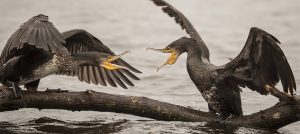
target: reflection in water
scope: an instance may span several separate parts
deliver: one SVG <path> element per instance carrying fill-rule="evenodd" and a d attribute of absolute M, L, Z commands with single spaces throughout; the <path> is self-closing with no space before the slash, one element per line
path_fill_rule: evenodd
<path fill-rule="evenodd" d="M 1 122 L 0 125 L 0 132 L 7 133 L 45 133 L 43 132 L 52 133 L 83 133 L 112 133 L 117 132 L 123 129 L 125 123 L 129 120 L 121 120 L 113 122 L 108 123 L 104 121 L 100 120 L 86 121 L 82 122 L 76 121 L 62 121 L 45 117 L 44 117 L 37 119 L 26 122 L 16 125 L 6 122 Z"/>
<path fill-rule="evenodd" d="M 143 133 L 145 130 L 151 133 L 179 133 L 183 134 L 188 133 L 216 133 L 220 134 L 241 133 L 265 134 L 270 133 L 278 133 L 276 132 L 254 129 L 237 127 L 233 126 L 224 125 L 216 123 L 212 124 L 203 123 L 173 122 L 163 122 L 142 120 L 136 121 L 123 120 L 119 120 L 112 122 L 107 122 L 103 120 L 83 121 L 62 121 L 45 117 L 40 118 L 29 121 L 19 124 L 14 124 L 7 122 L 0 122 L 0 132 L 5 133 L 25 133 L 23 134 L 39 133 L 92 133 Z M 137 124 L 144 124 L 141 126 Z M 137 127 L 133 129 L 132 127 Z"/>

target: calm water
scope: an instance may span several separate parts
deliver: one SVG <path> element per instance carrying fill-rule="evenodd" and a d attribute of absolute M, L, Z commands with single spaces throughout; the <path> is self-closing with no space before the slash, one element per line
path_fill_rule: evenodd
<path fill-rule="evenodd" d="M 61 88 L 76 91 L 80 91 L 88 89 L 115 94 L 143 96 L 163 101 L 195 108 L 207 111 L 207 105 L 189 78 L 185 66 L 186 55 L 184 54 L 175 65 L 163 68 L 160 72 L 156 72 L 156 67 L 166 60 L 167 56 L 159 53 L 145 52 L 146 47 L 162 47 L 179 38 L 186 35 L 173 20 L 162 13 L 160 9 L 147 0 L 87 0 L 83 1 L 65 0 L 0 0 L 0 16 L 1 20 L 0 31 L 0 49 L 2 50 L 10 35 L 17 29 L 19 25 L 26 21 L 34 15 L 41 13 L 48 15 L 50 19 L 61 32 L 72 29 L 81 28 L 89 31 L 117 53 L 127 50 L 132 50 L 131 54 L 124 57 L 127 61 L 144 72 L 141 76 L 142 81 L 135 82 L 136 86 L 127 90 L 116 88 L 96 86 L 79 82 L 77 78 L 52 76 L 42 79 L 39 89 L 54 88 Z M 282 1 L 270 0 L 187 0 L 175 0 L 170 2 L 185 14 L 190 20 L 208 45 L 211 53 L 211 60 L 213 64 L 221 65 L 229 61 L 228 58 L 234 58 L 241 50 L 248 35 L 250 27 L 257 26 L 271 33 L 282 42 L 281 47 L 287 56 L 295 75 L 297 83 L 300 83 L 300 45 L 299 37 L 300 33 L 300 0 L 286 0 Z M 263 131 L 246 128 L 224 128 L 219 126 L 209 125 L 204 122 L 195 123 L 154 121 L 149 119 L 128 115 L 112 113 L 92 112 L 74 112 L 62 110 L 50 110 L 23 109 L 19 110 L 0 113 L 0 133 L 44 133 L 48 132 L 59 133 L 102 133 L 106 132 L 125 133 L 226 133 L 270 133 Z M 246 115 L 266 108 L 275 104 L 278 100 L 271 96 L 262 96 L 245 88 L 242 93 L 243 108 Z M 300 122 L 284 127 L 278 131 L 282 133 L 296 133 L 300 131 Z"/>

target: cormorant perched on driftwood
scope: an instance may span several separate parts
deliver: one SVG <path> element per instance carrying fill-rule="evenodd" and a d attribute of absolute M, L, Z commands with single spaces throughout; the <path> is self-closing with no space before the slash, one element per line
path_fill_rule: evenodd
<path fill-rule="evenodd" d="M 48 16 L 40 14 L 33 17 L 26 22 L 11 36 L 2 52 L 0 59 L 0 65 L 1 69 L 0 77 L 1 83 L 7 86 L 12 86 L 15 92 L 17 97 L 19 97 L 19 85 L 25 85 L 26 89 L 36 91 L 40 80 L 42 78 L 52 74 L 59 74 L 71 76 L 77 76 L 80 81 L 84 81 L 88 83 L 98 84 L 106 86 L 108 82 L 111 86 L 116 87 L 118 83 L 122 88 L 127 88 L 124 82 L 131 86 L 135 86 L 127 77 L 137 80 L 140 79 L 130 72 L 142 73 L 136 69 L 120 58 L 120 57 L 128 52 L 127 51 L 120 55 L 116 55 L 106 46 L 102 42 L 92 35 L 84 30 L 78 29 L 72 30 L 62 33 L 57 30 L 52 23 L 48 21 Z"/>
<path fill-rule="evenodd" d="M 209 51 L 206 45 L 192 25 L 184 15 L 170 4 L 162 0 L 152 0 L 157 6 L 161 6 L 164 12 L 168 14 L 170 17 L 174 17 L 176 22 L 180 24 L 182 28 L 189 34 L 191 38 L 183 37 L 173 42 L 164 48 L 162 49 L 156 49 L 150 48 L 150 49 L 165 53 L 172 53 L 166 62 L 159 69 L 165 65 L 170 64 L 170 65 L 175 63 L 177 59 L 182 53 L 187 52 L 187 69 L 190 77 L 201 93 L 204 98 L 208 103 L 209 109 L 212 112 L 219 113 L 221 118 L 225 119 L 231 115 L 236 115 L 238 116 L 243 114 L 242 110 L 240 94 L 240 87 L 247 87 L 264 95 L 268 94 L 270 90 L 274 89 L 273 87 L 281 80 L 284 92 L 289 93 L 293 96 L 293 91 L 296 90 L 296 83 L 290 66 L 283 52 L 278 45 L 279 41 L 272 35 L 258 28 L 251 28 L 248 38 L 244 47 L 238 56 L 225 65 L 217 66 L 210 63 Z"/>

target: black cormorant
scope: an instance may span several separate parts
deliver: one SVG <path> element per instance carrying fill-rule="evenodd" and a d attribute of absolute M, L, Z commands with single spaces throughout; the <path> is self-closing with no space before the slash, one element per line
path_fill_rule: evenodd
<path fill-rule="evenodd" d="M 40 80 L 42 78 L 52 74 L 57 74 L 71 76 L 77 76 L 80 81 L 84 81 L 88 83 L 98 84 L 106 86 L 108 82 L 111 86 L 116 87 L 118 83 L 122 88 L 127 88 L 124 82 L 131 86 L 135 85 L 127 78 L 128 76 L 136 80 L 140 79 L 130 72 L 141 73 L 140 71 L 136 69 L 120 58 L 120 57 L 128 52 L 127 51 L 120 55 L 116 55 L 106 46 L 102 42 L 92 35 L 84 30 L 78 29 L 68 31 L 61 33 L 56 29 L 52 23 L 48 21 L 48 16 L 40 14 L 33 17 L 23 24 L 9 39 L 1 54 L 0 61 L 0 79 L 2 84 L 6 86 L 13 87 L 15 93 L 18 98 L 20 95 L 19 89 L 20 91 L 19 85 L 24 85 L 29 90 L 36 91 Z"/>
<path fill-rule="evenodd" d="M 277 84 L 281 80 L 284 92 L 289 93 L 293 96 L 293 91 L 296 90 L 295 80 L 289 64 L 283 52 L 278 45 L 279 41 L 275 37 L 261 29 L 253 27 L 250 31 L 248 38 L 244 47 L 238 56 L 225 65 L 217 66 L 210 63 L 209 50 L 193 26 L 184 15 L 170 4 L 162 0 L 152 0 L 157 6 L 161 6 L 164 12 L 168 14 L 170 17 L 174 17 L 176 22 L 180 24 L 182 28 L 189 34 L 191 38 L 183 37 L 173 42 L 164 48 L 162 49 L 158 49 L 148 48 L 165 53 L 171 53 L 167 61 L 160 67 L 158 69 L 168 64 L 174 64 L 179 56 L 183 53 L 187 51 L 187 70 L 190 77 L 201 93 L 204 98 L 207 102 L 209 107 L 209 111 L 216 113 L 219 113 L 221 118 L 225 119 L 231 115 L 236 115 L 238 116 L 243 114 L 242 110 L 240 94 L 240 87 L 247 87 L 264 95 L 268 94 L 269 90 Z"/>

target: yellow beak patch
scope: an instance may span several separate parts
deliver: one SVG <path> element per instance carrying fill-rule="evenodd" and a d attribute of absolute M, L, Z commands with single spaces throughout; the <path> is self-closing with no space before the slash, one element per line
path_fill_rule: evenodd
<path fill-rule="evenodd" d="M 108 62 L 104 62 L 100 65 L 103 67 L 109 70 L 113 70 L 120 69 L 120 67 L 115 65 L 116 64 L 113 64 Z"/>
<path fill-rule="evenodd" d="M 169 54 L 170 52 L 171 54 L 168 58 L 166 62 L 159 67 L 158 67 L 156 71 L 158 71 L 163 67 L 168 64 L 170 65 L 174 64 L 177 60 L 179 55 L 178 54 L 175 50 L 169 50 Z"/>
<path fill-rule="evenodd" d="M 128 68 L 115 64 L 112 63 L 112 62 L 117 60 L 121 58 L 123 56 L 128 53 L 130 53 L 130 51 L 126 51 L 118 55 L 112 56 L 110 56 L 106 59 L 107 60 L 103 62 L 99 65 L 101 66 L 105 68 L 105 69 L 112 70 L 120 69 L 124 69 L 128 70 Z"/>
<path fill-rule="evenodd" d="M 175 63 L 177 61 L 178 57 L 178 55 L 176 51 L 173 51 L 170 56 L 169 56 L 167 60 L 167 64 L 171 65 Z"/>

